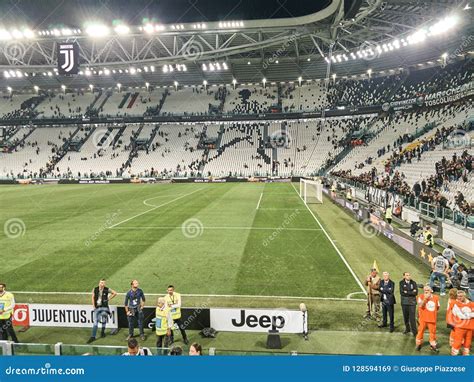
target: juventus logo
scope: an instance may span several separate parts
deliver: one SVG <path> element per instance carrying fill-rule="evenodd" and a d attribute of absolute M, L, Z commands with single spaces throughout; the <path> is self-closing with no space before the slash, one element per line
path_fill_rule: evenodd
<path fill-rule="evenodd" d="M 58 43 L 58 70 L 59 74 L 78 74 L 78 51 L 76 43 Z"/>

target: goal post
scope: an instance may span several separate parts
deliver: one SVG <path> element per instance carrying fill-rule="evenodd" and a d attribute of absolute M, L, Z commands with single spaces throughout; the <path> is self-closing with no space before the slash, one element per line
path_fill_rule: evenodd
<path fill-rule="evenodd" d="M 319 180 L 314 180 L 300 178 L 300 196 L 304 202 L 306 204 L 323 203 L 322 188 L 322 182 Z"/>

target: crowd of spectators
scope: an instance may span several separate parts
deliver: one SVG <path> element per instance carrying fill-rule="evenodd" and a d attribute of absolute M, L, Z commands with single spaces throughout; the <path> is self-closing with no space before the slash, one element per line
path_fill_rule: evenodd
<path fill-rule="evenodd" d="M 420 182 L 416 182 L 412 187 L 406 182 L 405 176 L 402 172 L 395 170 L 390 173 L 385 171 L 379 172 L 374 166 L 370 171 L 362 173 L 358 175 L 353 175 L 351 170 L 332 171 L 332 175 L 368 186 L 374 187 L 382 190 L 402 196 L 408 204 L 414 205 L 416 199 L 439 207 L 450 208 L 455 211 L 459 211 L 468 216 L 474 213 L 474 203 L 467 201 L 462 193 L 458 192 L 454 199 L 450 201 L 440 191 L 452 181 L 457 181 L 461 179 L 467 183 L 469 174 L 472 172 L 472 161 L 473 157 L 466 150 L 461 155 L 453 154 L 451 160 L 443 157 L 441 161 L 435 163 L 436 174 L 424 179 Z"/>

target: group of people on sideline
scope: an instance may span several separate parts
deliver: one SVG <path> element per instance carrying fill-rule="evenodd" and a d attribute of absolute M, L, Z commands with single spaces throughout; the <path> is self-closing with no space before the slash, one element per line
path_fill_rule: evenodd
<path fill-rule="evenodd" d="M 169 285 L 165 295 L 157 298 L 154 322 L 155 323 L 156 343 L 156 348 L 169 348 L 174 342 L 174 327 L 176 326 L 180 331 L 184 344 L 188 345 L 189 341 L 181 318 L 181 295 L 176 292 L 173 285 Z M 145 305 L 146 299 L 144 292 L 139 286 L 138 280 L 132 280 L 130 284 L 130 288 L 125 295 L 124 306 L 128 322 L 128 334 L 127 338 L 129 350 L 134 349 L 138 346 L 134 337 L 135 326 L 138 326 L 140 338 L 143 342 L 146 338 L 144 331 L 144 314 L 143 309 Z M 110 314 L 109 302 L 116 297 L 117 292 L 107 287 L 105 279 L 101 279 L 98 285 L 92 291 L 92 303 L 94 310 L 94 320 L 92 334 L 87 343 L 93 343 L 96 339 L 99 323 L 102 323 L 101 337 L 105 337 L 105 331 L 107 319 Z"/>
<path fill-rule="evenodd" d="M 449 264 L 454 264 L 455 256 L 454 252 L 448 261 L 442 254 L 433 259 L 432 264 L 433 269 L 429 284 L 420 287 L 412 278 L 409 272 L 404 272 L 403 277 L 399 284 L 400 300 L 405 329 L 403 334 L 407 335 L 411 333 L 415 338 L 416 351 L 420 351 L 423 345 L 425 332 L 429 332 L 429 345 L 432 352 L 438 353 L 437 330 L 438 314 L 440 307 L 440 297 L 433 292 L 435 288 L 434 281 L 436 277 L 440 279 L 440 296 L 444 296 L 446 283 L 441 281 L 449 277 Z M 449 292 L 446 314 L 446 323 L 450 331 L 450 338 L 449 343 L 452 355 L 464 354 L 469 355 L 474 328 L 474 303 L 467 298 L 469 289 L 458 285 L 456 287 L 452 286 Z M 396 301 L 395 294 L 395 282 L 391 280 L 389 272 L 383 272 L 381 279 L 376 268 L 372 268 L 365 281 L 368 299 L 365 318 L 376 320 L 379 328 L 389 328 L 390 333 L 395 332 L 394 311 Z M 451 255 L 451 251 L 446 251 L 447 256 Z M 464 275 L 461 274 L 461 283 Z M 463 266 L 459 265 L 458 269 Z"/>

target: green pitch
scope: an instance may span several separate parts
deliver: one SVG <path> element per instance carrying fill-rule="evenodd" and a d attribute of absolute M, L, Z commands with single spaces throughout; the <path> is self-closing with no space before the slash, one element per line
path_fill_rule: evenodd
<path fill-rule="evenodd" d="M 7 279 L 10 290 L 47 291 L 88 291 L 104 276 L 110 286 L 119 291 L 126 291 L 132 279 L 137 278 L 145 292 L 162 293 L 168 284 L 173 284 L 183 293 L 196 294 L 328 297 L 345 297 L 350 293 L 362 291 L 317 222 L 306 208 L 291 184 L 255 184 L 235 183 L 228 184 L 103 185 L 18 187 L 0 189 L 4 206 L 1 221 L 16 218 L 24 222 L 25 234 L 17 238 L 2 237 L 1 246 L 10 255 L 7 264 L 1 270 L 1 279 Z"/>
<path fill-rule="evenodd" d="M 297 194 L 298 184 L 229 183 L 225 184 L 85 185 L 0 186 L 0 210 L 2 261 L 0 280 L 4 280 L 19 302 L 90 303 L 89 293 L 101 277 L 105 277 L 110 287 L 120 292 L 128 291 L 130 279 L 137 278 L 149 298 L 147 305 L 153 305 L 156 297 L 151 294 L 163 293 L 170 282 L 184 295 L 184 306 L 283 308 L 297 309 L 300 302 L 305 302 L 309 308 L 310 341 L 303 341 L 299 336 L 288 336 L 284 342 L 284 351 L 375 354 L 388 352 L 383 341 L 391 340 L 390 354 L 413 354 L 414 340 L 400 334 L 403 329 L 400 307 L 396 305 L 396 322 L 398 333 L 388 334 L 362 319 L 365 310 L 364 295 L 360 285 L 375 259 L 382 271 L 389 271 L 398 285 L 403 271 L 408 270 L 418 283 L 427 282 L 429 272 L 425 266 L 383 237 L 364 237 L 357 222 L 347 213 L 326 199 L 322 205 L 305 206 Z M 88 329 L 52 329 L 33 328 L 19 336 L 23 342 L 50 343 L 85 343 L 89 334 Z M 265 335 L 220 333 L 221 341 L 203 341 L 193 332 L 190 339 L 198 339 L 207 347 L 247 351 L 264 350 Z M 124 344 L 124 334 L 98 340 L 96 344 Z M 448 332 L 440 322 L 439 332 L 441 343 Z M 367 332 L 379 333 L 375 343 Z M 84 292 L 77 295 L 63 294 L 59 292 Z M 153 346 L 153 335 L 147 341 L 147 346 Z M 121 305 L 123 296 L 119 296 L 115 303 Z"/>

